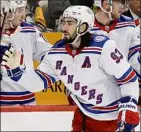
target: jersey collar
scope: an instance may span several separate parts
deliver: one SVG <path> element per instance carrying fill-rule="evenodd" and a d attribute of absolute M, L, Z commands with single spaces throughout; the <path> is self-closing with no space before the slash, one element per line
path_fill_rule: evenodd
<path fill-rule="evenodd" d="M 102 23 L 99 23 L 95 18 L 95 23 L 94 23 L 96 27 L 99 27 L 99 29 L 103 30 L 109 33 L 111 30 L 115 29 L 115 27 L 117 23 L 117 19 L 112 21 L 110 25 L 105 25 L 107 26 L 100 24 Z"/>
<path fill-rule="evenodd" d="M 80 53 L 83 49 L 84 48 L 78 49 L 73 49 L 73 48 L 71 44 L 66 44 L 65 48 L 68 54 L 72 56 L 73 58 Z"/>

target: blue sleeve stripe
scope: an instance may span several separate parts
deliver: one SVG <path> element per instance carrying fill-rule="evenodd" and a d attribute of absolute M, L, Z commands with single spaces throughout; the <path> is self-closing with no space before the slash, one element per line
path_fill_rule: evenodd
<path fill-rule="evenodd" d="M 137 48 L 141 48 L 141 45 L 139 44 L 135 46 L 130 48 L 129 51 L 129 52 Z"/>
<path fill-rule="evenodd" d="M 116 80 L 120 80 L 118 81 L 123 80 L 133 71 L 133 70 L 131 66 L 130 66 L 128 70 L 119 78 Z"/>
<path fill-rule="evenodd" d="M 48 75 L 52 82 L 52 83 L 56 82 L 56 79 L 55 78 Z"/>
<path fill-rule="evenodd" d="M 49 86 L 53 83 L 52 80 L 49 76 L 50 75 L 48 75 L 44 73 L 41 73 L 47 78 Z"/>
<path fill-rule="evenodd" d="M 44 81 L 45 87 L 43 88 L 47 88 L 50 87 L 51 84 L 57 81 L 56 80 L 55 78 L 44 73 L 39 70 L 36 70 L 36 71 L 39 75 L 40 77 L 41 75 L 41 79 Z"/>
<path fill-rule="evenodd" d="M 135 82 L 137 80 L 137 76 L 135 75 L 134 77 L 129 80 L 128 80 L 124 82 L 118 82 L 119 87 L 120 86 L 129 82 Z"/>
<path fill-rule="evenodd" d="M 128 55 L 128 62 L 132 57 L 133 56 L 137 53 L 140 51 L 139 50 L 135 50 L 137 51 L 132 52 L 129 54 Z"/>
<path fill-rule="evenodd" d="M 135 55 L 138 51 L 139 53 L 141 49 L 141 45 L 139 45 L 141 44 L 137 45 L 133 47 L 132 46 L 129 50 L 128 56 L 128 60 L 130 60 L 133 55 Z"/>
<path fill-rule="evenodd" d="M 41 74 L 40 74 L 39 70 L 35 70 L 36 74 L 37 73 L 44 83 L 44 87 L 45 89 L 48 88 L 48 82 L 46 78 Z"/>
<path fill-rule="evenodd" d="M 130 82 L 133 82 L 137 80 L 137 76 L 133 69 L 130 67 L 127 71 L 121 78 L 117 79 L 117 83 L 120 85 Z"/>

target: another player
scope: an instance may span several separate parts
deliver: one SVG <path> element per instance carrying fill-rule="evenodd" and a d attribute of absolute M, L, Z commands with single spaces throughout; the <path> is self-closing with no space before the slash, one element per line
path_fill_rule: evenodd
<path fill-rule="evenodd" d="M 55 44 L 45 57 L 43 59 L 39 67 L 34 71 L 32 69 L 25 72 L 20 69 L 21 65 L 17 63 L 17 67 L 12 63 L 21 58 L 16 52 L 11 53 L 7 50 L 3 57 L 7 61 L 6 65 L 12 69 L 8 69 L 8 76 L 19 84 L 25 87 L 30 91 L 39 91 L 49 86 L 54 82 L 60 79 L 71 93 L 71 97 L 85 116 L 84 125 L 84 131 L 111 131 L 113 132 L 117 130 L 122 131 L 130 131 L 139 124 L 139 114 L 137 108 L 137 104 L 139 92 L 137 77 L 134 71 L 124 56 L 116 45 L 116 42 L 103 35 L 93 35 L 89 33 L 93 24 L 94 20 L 94 16 L 93 12 L 90 8 L 83 6 L 70 6 L 63 12 L 62 31 L 64 34 L 64 39 Z M 78 121 L 77 124 L 73 124 L 73 131 L 82 131 L 82 127 L 77 126 L 82 124 Z M 80 117 L 75 117 L 78 119 Z"/>
<path fill-rule="evenodd" d="M 33 60 L 40 60 L 43 55 L 44 55 L 46 51 L 50 49 L 51 45 L 47 42 L 45 40 L 37 29 L 30 24 L 24 22 L 25 18 L 26 10 L 26 0 L 11 0 L 13 1 L 7 0 L 2 0 L 1 10 L 1 24 L 4 22 L 3 26 L 1 25 L 1 32 L 3 31 L 1 40 L 0 51 L 0 57 L 2 57 L 2 55 L 7 49 L 11 49 L 11 51 L 13 46 L 15 50 L 20 50 L 22 49 L 24 53 L 24 65 L 21 70 L 25 70 L 25 66 L 27 71 L 33 69 L 34 69 L 33 62 Z M 1 100 L 0 101 L 0 105 L 22 105 L 35 104 L 35 94 L 27 90 L 26 88 L 14 81 L 13 81 L 7 77 L 7 74 L 6 69 L 9 67 L 3 66 L 1 64 L 1 72 L 4 76 L 1 76 L 1 87 L 0 96 Z M 5 62 L 5 60 L 4 57 L 2 61 L 0 58 L 0 62 Z M 23 61 L 23 59 L 21 59 L 21 64 Z M 30 82 L 30 84 L 35 82 Z"/>
<path fill-rule="evenodd" d="M 128 17 L 124 16 L 120 14 L 120 4 L 121 6 L 120 0 L 94 0 L 94 6 L 96 7 L 95 14 L 95 18 L 96 18 L 93 29 L 92 30 L 93 33 L 105 35 L 109 37 L 111 39 L 116 41 L 117 45 L 125 56 L 128 61 L 132 66 L 139 76 L 138 76 L 140 80 L 141 75 L 140 70 L 141 72 L 140 65 L 141 65 L 140 56 L 141 47 L 140 40 L 140 28 L 136 26 L 133 20 Z"/>
<path fill-rule="evenodd" d="M 119 48 L 124 54 L 126 58 L 136 71 L 137 72 L 140 84 L 141 86 L 141 76 L 140 71 L 141 71 L 140 67 L 141 63 L 140 56 L 140 47 L 141 49 L 140 40 L 140 28 L 135 26 L 135 24 L 133 20 L 125 16 L 121 15 L 121 10 L 120 12 L 121 6 L 120 8 L 122 0 L 93 0 L 93 3 L 91 0 L 91 6 L 92 8 L 94 3 L 95 18 L 96 20 L 95 19 L 93 30 L 92 28 L 91 33 L 108 36 L 110 39 L 115 40 Z M 73 124 L 77 124 L 74 126 L 79 128 L 80 129 L 78 130 L 83 129 L 84 125 L 83 124 L 85 121 L 85 115 L 79 110 L 78 109 L 75 113 L 75 118 L 74 116 Z M 69 95 L 68 97 L 70 104 L 74 104 L 74 103 Z M 141 99 L 140 97 L 138 104 L 141 104 Z M 84 4 L 84 3 L 80 1 L 80 3 Z M 86 4 L 88 7 L 87 3 Z"/>

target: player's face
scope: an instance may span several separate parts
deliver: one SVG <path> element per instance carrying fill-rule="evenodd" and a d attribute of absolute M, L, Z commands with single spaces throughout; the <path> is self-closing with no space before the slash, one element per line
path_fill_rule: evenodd
<path fill-rule="evenodd" d="M 77 27 L 77 20 L 76 20 L 72 18 L 64 18 L 62 21 L 61 28 L 64 35 L 64 39 L 65 38 L 68 40 L 74 40 L 77 35 L 76 31 Z"/>
<path fill-rule="evenodd" d="M 21 8 L 17 8 L 15 13 L 14 18 L 12 21 L 13 26 L 16 27 L 20 25 L 22 21 L 23 22 L 25 20 L 26 12 L 26 8 L 24 7 L 19 7 Z"/>
<path fill-rule="evenodd" d="M 119 18 L 121 13 L 122 6 L 122 2 L 121 4 L 120 0 L 113 0 L 112 9 L 112 17 L 115 18 Z"/>
<path fill-rule="evenodd" d="M 120 12 L 121 8 L 121 4 L 120 0 L 113 0 L 112 6 L 112 17 L 114 18 L 118 18 L 120 16 L 121 10 Z M 111 11 L 110 4 L 109 5 L 108 0 L 103 0 L 102 5 L 102 6 L 104 9 L 105 10 L 108 12 L 110 12 Z"/>
<path fill-rule="evenodd" d="M 129 5 L 131 9 L 134 13 L 140 17 L 141 17 L 141 7 L 140 3 L 141 5 L 141 0 L 129 0 Z"/>

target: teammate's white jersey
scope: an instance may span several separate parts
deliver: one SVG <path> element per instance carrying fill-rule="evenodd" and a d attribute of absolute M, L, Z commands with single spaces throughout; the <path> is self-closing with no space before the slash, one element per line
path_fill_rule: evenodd
<path fill-rule="evenodd" d="M 26 68 L 27 71 L 33 69 L 34 69 L 33 60 L 39 60 L 39 62 L 41 58 L 45 53 L 46 51 L 50 49 L 51 45 L 44 39 L 39 31 L 34 27 L 30 24 L 26 23 L 22 23 L 21 26 L 18 27 L 14 33 L 10 34 L 10 41 L 12 45 L 13 45 L 15 49 L 20 50 L 22 47 L 22 49 L 24 53 L 24 61 Z M 28 91 L 26 90 L 28 89 L 18 84 L 14 81 L 7 77 L 7 73 L 5 68 L 2 68 L 3 79 L 2 79 L 1 83 L 1 87 L 0 98 L 1 96 L 0 104 L 3 105 L 13 105 L 20 104 L 22 105 L 27 104 L 31 104 L 35 103 L 35 94 Z M 30 83 L 35 83 L 31 81 Z"/>
<path fill-rule="evenodd" d="M 80 109 L 87 115 L 95 119 L 102 120 L 108 120 L 117 119 L 118 109 L 118 102 L 121 97 L 127 96 L 131 96 L 137 100 L 138 100 L 139 89 L 138 84 L 137 77 L 130 65 L 122 54 L 117 47 L 115 41 L 111 40 L 104 36 L 98 36 L 94 35 L 91 39 L 90 45 L 79 51 L 77 50 L 73 50 L 70 44 L 65 45 L 63 40 L 59 42 L 54 46 L 52 48 L 49 52 L 44 58 L 39 67 L 36 69 L 36 75 L 34 71 L 30 71 L 23 73 L 22 77 L 17 78 L 17 82 L 27 88 L 31 91 L 40 91 L 43 87 L 46 88 L 52 83 L 58 80 L 61 80 L 67 88 L 69 90 L 72 92 L 72 97 Z M 30 84 L 27 82 L 35 82 Z"/>
<path fill-rule="evenodd" d="M 140 71 L 141 71 L 140 67 L 141 63 L 140 59 L 140 55 L 139 51 L 141 51 L 140 34 L 140 29 L 138 25 L 136 28 L 135 23 L 131 18 L 121 15 L 119 19 L 113 21 L 113 23 L 109 26 L 104 26 L 100 24 L 96 21 L 95 22 L 93 29 L 92 28 L 91 33 L 99 34 L 108 36 L 111 40 L 115 40 L 117 44 L 117 45 L 128 60 L 129 62 L 139 75 L 139 79 L 141 79 Z"/>

